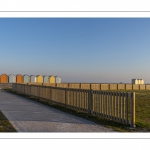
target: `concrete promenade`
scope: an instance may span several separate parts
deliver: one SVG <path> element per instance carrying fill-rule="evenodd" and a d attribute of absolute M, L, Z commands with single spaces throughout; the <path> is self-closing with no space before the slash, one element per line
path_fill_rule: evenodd
<path fill-rule="evenodd" d="M 9 93 L 1 89 L 0 90 L 0 109 L 3 113 L 8 119 L 18 132 L 116 132 L 113 130 L 94 123 L 85 119 L 71 115 L 53 108 L 47 106 L 33 101 L 20 96 Z"/>

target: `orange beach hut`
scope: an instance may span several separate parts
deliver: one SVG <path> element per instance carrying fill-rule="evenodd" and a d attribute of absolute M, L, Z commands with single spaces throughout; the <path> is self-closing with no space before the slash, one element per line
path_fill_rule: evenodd
<path fill-rule="evenodd" d="M 8 76 L 6 74 L 2 74 L 0 77 L 0 82 L 3 83 L 8 83 Z"/>
<path fill-rule="evenodd" d="M 16 82 L 19 83 L 23 83 L 23 76 L 20 74 L 19 73 L 16 77 Z"/>

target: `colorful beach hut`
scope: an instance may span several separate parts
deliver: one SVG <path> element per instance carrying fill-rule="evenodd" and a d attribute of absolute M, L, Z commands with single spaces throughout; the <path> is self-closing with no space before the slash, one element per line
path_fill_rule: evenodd
<path fill-rule="evenodd" d="M 30 76 L 28 75 L 24 75 L 23 78 L 23 82 L 26 83 L 30 83 Z"/>
<path fill-rule="evenodd" d="M 19 83 L 23 83 L 23 76 L 20 74 L 19 73 L 16 77 L 16 82 Z"/>
<path fill-rule="evenodd" d="M 8 83 L 8 76 L 6 74 L 2 74 L 0 77 L 0 82 L 3 83 Z"/>
<path fill-rule="evenodd" d="M 37 81 L 35 82 L 39 83 L 43 83 L 43 77 L 44 76 L 40 75 L 35 76 L 37 77 Z"/>
<path fill-rule="evenodd" d="M 9 78 L 9 83 L 16 83 L 16 76 L 12 74 L 10 74 L 8 78 Z"/>
<path fill-rule="evenodd" d="M 49 83 L 49 76 L 44 75 L 43 78 L 43 83 Z"/>
<path fill-rule="evenodd" d="M 36 83 L 37 79 L 37 77 L 33 75 L 31 75 L 30 78 L 31 83 Z"/>
<path fill-rule="evenodd" d="M 57 83 L 61 83 L 61 77 L 57 76 L 55 76 L 55 82 Z"/>
<path fill-rule="evenodd" d="M 49 83 L 55 83 L 55 76 L 51 75 L 49 77 Z"/>

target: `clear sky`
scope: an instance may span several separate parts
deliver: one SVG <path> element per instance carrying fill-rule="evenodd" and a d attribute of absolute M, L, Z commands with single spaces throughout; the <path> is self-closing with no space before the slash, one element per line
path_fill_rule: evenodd
<path fill-rule="evenodd" d="M 62 82 L 74 82 L 119 83 L 121 82 L 126 83 L 131 83 L 131 79 L 136 78 L 145 80 L 145 83 L 150 83 L 150 18 L 0 18 L 0 74 L 4 73 L 9 74 L 48 75 L 58 75 L 62 78 Z"/>

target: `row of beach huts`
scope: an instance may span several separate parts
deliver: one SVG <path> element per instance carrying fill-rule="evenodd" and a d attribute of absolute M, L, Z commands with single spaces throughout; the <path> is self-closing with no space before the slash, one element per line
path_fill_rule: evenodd
<path fill-rule="evenodd" d="M 17 75 L 9 74 L 11 75 L 3 74 L 1 75 L 0 76 L 0 83 L 61 83 L 61 77 L 57 76 L 49 75 L 51 76 L 43 75 L 45 76 L 39 75 L 26 75 L 28 74 L 24 75 L 18 74 Z"/>

